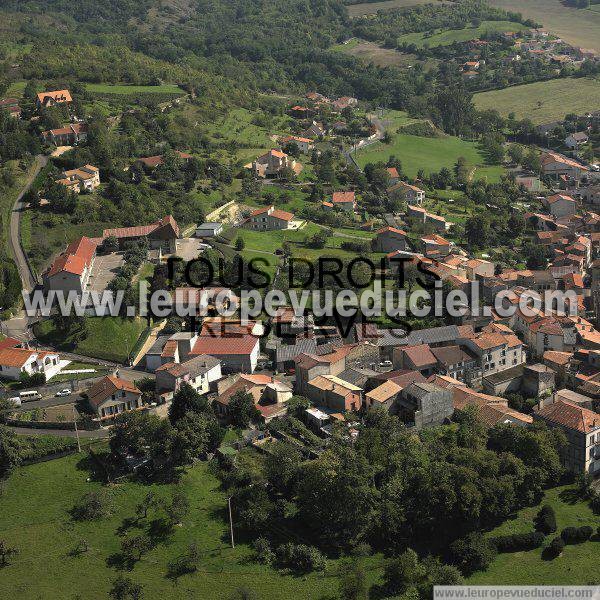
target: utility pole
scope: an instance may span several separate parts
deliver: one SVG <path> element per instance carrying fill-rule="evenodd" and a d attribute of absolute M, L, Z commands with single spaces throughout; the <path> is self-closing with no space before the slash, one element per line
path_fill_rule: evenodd
<path fill-rule="evenodd" d="M 77 440 L 78 452 L 81 453 L 81 447 L 80 442 L 79 433 L 77 425 L 77 421 L 75 413 L 75 407 L 76 406 L 72 405 L 73 417 L 74 426 Z"/>
<path fill-rule="evenodd" d="M 232 516 L 231 501 L 231 497 L 228 497 L 228 508 L 229 512 L 230 530 L 231 544 L 232 548 L 235 548 L 234 540 L 233 525 Z"/>

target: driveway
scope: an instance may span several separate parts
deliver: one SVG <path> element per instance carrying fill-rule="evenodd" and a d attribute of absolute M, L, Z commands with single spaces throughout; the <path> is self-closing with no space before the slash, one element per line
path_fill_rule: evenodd
<path fill-rule="evenodd" d="M 105 290 L 108 284 L 115 276 L 118 270 L 124 263 L 123 253 L 111 253 L 110 254 L 97 256 L 94 261 L 88 285 L 88 290 L 101 292 Z"/>
<path fill-rule="evenodd" d="M 176 240 L 176 250 L 175 254 L 180 257 L 185 261 L 190 261 L 198 257 L 202 252 L 206 246 L 200 238 L 185 238 Z"/>

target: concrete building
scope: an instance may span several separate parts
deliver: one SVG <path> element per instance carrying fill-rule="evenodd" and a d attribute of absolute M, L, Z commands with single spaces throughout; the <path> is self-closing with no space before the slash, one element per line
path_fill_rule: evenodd
<path fill-rule="evenodd" d="M 221 369 L 221 362 L 218 358 L 207 355 L 197 355 L 192 358 L 184 362 L 178 363 L 167 363 L 162 365 L 156 369 L 156 388 L 158 393 L 162 395 L 166 393 L 172 395 L 176 393 L 182 385 L 187 384 L 189 385 L 200 394 L 205 394 L 209 392 L 210 384 L 222 378 Z"/>
<path fill-rule="evenodd" d="M 395 404 L 395 412 L 404 423 L 419 430 L 427 427 L 440 425 L 450 418 L 454 411 L 452 391 L 429 383 L 413 383 L 402 390 Z"/>

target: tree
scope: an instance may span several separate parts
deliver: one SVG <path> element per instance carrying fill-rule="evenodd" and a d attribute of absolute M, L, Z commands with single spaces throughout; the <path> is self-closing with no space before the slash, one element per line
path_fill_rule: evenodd
<path fill-rule="evenodd" d="M 108 595 L 114 600 L 141 600 L 143 597 L 143 587 L 129 578 L 122 575 L 120 575 L 113 581 L 113 585 Z"/>
<path fill-rule="evenodd" d="M 352 562 L 342 574 L 340 581 L 340 596 L 341 600 L 368 600 L 369 596 L 369 588 L 364 567 L 360 562 Z"/>
<path fill-rule="evenodd" d="M 147 535 L 142 533 L 142 534 L 131 536 L 123 539 L 121 543 L 121 551 L 124 557 L 130 562 L 135 562 L 140 560 L 142 556 L 148 552 L 152 547 L 152 543 L 150 539 Z"/>
<path fill-rule="evenodd" d="M 536 151 L 532 147 L 528 152 L 523 158 L 522 163 L 523 168 L 537 174 L 541 171 L 541 161 L 540 157 Z"/>
<path fill-rule="evenodd" d="M 300 465 L 303 457 L 297 447 L 287 442 L 278 442 L 270 446 L 270 452 L 266 455 L 265 462 L 265 470 L 267 478 L 273 487 L 283 492 L 289 492 L 294 486 Z"/>
<path fill-rule="evenodd" d="M 260 413 L 255 405 L 253 396 L 244 390 L 240 390 L 232 395 L 229 401 L 228 410 L 232 422 L 236 427 L 245 428 L 252 422 L 257 421 L 260 416 Z"/>
<path fill-rule="evenodd" d="M 485 570 L 492 562 L 496 554 L 495 548 L 480 532 L 474 532 L 452 543 L 450 549 L 456 563 L 464 574 L 470 574 L 479 570 Z"/>
<path fill-rule="evenodd" d="M 235 242 L 235 249 L 238 251 L 240 251 L 244 249 L 245 247 L 245 242 L 243 238 L 242 237 L 238 237 Z"/>
<path fill-rule="evenodd" d="M 184 492 L 181 489 L 177 489 L 173 492 L 170 504 L 168 504 L 165 510 L 172 525 L 179 524 L 189 511 L 189 502 Z"/>
<path fill-rule="evenodd" d="M 511 144 L 508 148 L 508 154 L 512 162 L 518 165 L 522 163 L 524 156 L 524 151 L 521 145 L 515 144 Z"/>
<path fill-rule="evenodd" d="M 185 382 L 175 394 L 173 398 L 172 403 L 169 409 L 169 418 L 172 424 L 176 424 L 178 420 L 182 418 L 189 413 L 205 413 L 208 409 L 208 403 L 205 397 L 201 395 L 190 385 Z"/>
<path fill-rule="evenodd" d="M 554 509 L 549 505 L 544 505 L 537 514 L 535 520 L 535 527 L 537 531 L 540 531 L 547 535 L 556 531 L 557 529 L 556 517 Z"/>
<path fill-rule="evenodd" d="M 84 494 L 76 503 L 72 509 L 71 513 L 74 519 L 82 521 L 97 520 L 104 518 L 110 515 L 112 511 L 112 498 L 109 492 L 104 489 L 98 489 Z"/>
<path fill-rule="evenodd" d="M 491 228 L 489 219 L 485 216 L 477 213 L 465 221 L 465 236 L 470 247 L 475 249 L 484 248 L 489 244 Z"/>
<path fill-rule="evenodd" d="M 188 573 L 192 573 L 197 570 L 199 563 L 201 554 L 199 546 L 196 543 L 192 543 L 187 547 L 186 551 L 169 563 L 169 575 L 177 577 Z"/>
<path fill-rule="evenodd" d="M 109 236 L 103 240 L 103 247 L 106 252 L 114 252 L 118 251 L 119 247 L 119 243 L 118 239 L 114 236 Z"/>
<path fill-rule="evenodd" d="M 206 416 L 198 413 L 188 412 L 185 416 L 177 421 L 170 445 L 170 452 L 173 458 L 174 463 L 178 465 L 190 464 L 208 450 L 211 439 L 211 435 L 208 420 L 214 421 L 213 417 Z"/>
<path fill-rule="evenodd" d="M 412 587 L 417 587 L 424 582 L 426 575 L 426 571 L 424 567 L 420 562 L 416 552 L 409 548 L 399 556 L 391 559 L 385 564 L 383 577 L 386 590 L 391 594 L 402 594 Z"/>
<path fill-rule="evenodd" d="M 148 515 L 148 511 L 152 508 L 157 507 L 160 503 L 154 492 L 150 491 L 146 495 L 143 500 L 136 505 L 136 514 L 139 519 L 146 519 Z"/>
<path fill-rule="evenodd" d="M 0 567 L 6 566 L 10 563 L 10 559 L 18 554 L 19 550 L 15 547 L 11 546 L 4 540 L 0 540 Z"/>

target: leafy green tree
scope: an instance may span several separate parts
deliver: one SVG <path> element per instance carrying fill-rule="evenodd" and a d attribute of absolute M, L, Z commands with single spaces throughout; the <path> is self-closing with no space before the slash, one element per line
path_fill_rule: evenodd
<path fill-rule="evenodd" d="M 176 424 L 178 420 L 182 419 L 187 413 L 205 413 L 208 409 L 208 403 L 205 397 L 199 394 L 193 387 L 185 382 L 174 395 L 171 406 L 169 408 L 169 418 L 172 424 Z"/>
<path fill-rule="evenodd" d="M 131 579 L 120 574 L 113 582 L 113 586 L 109 592 L 109 596 L 114 600 L 143 600 L 143 590 L 142 586 Z"/>
<path fill-rule="evenodd" d="M 265 470 L 267 478 L 273 487 L 283 492 L 288 492 L 292 490 L 295 485 L 301 462 L 302 462 L 302 455 L 296 446 L 286 442 L 278 442 L 271 445 L 270 450 L 265 459 Z"/>
<path fill-rule="evenodd" d="M 476 571 L 485 570 L 491 563 L 496 555 L 496 551 L 493 545 L 479 532 L 474 532 L 461 539 L 457 540 L 451 545 L 450 549 L 458 567 L 466 574 L 470 574 Z"/>
<path fill-rule="evenodd" d="M 252 422 L 256 422 L 260 417 L 260 413 L 255 405 L 253 396 L 244 390 L 240 390 L 231 396 L 228 406 L 228 412 L 232 422 L 236 427 L 245 428 Z"/>
<path fill-rule="evenodd" d="M 363 565 L 359 562 L 351 562 L 342 573 L 340 580 L 340 596 L 341 600 L 368 600 L 369 596 L 369 586 L 366 577 L 366 573 Z"/>
<path fill-rule="evenodd" d="M 152 549 L 152 543 L 150 538 L 146 534 L 142 533 L 142 534 L 132 536 L 124 538 L 121 543 L 121 551 L 124 557 L 130 562 L 135 562 L 140 560 L 142 556 Z"/>
<path fill-rule="evenodd" d="M 0 540 L 0 567 L 6 567 L 10 562 L 11 558 L 19 554 L 19 550 L 15 547 L 10 545 L 4 540 Z"/>
<path fill-rule="evenodd" d="M 409 548 L 403 553 L 397 557 L 387 561 L 384 567 L 384 573 L 383 577 L 386 590 L 393 595 L 406 593 L 410 588 L 418 588 L 425 580 L 427 574 L 425 567 L 421 564 L 417 555 L 413 550 Z"/>

